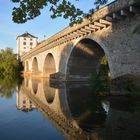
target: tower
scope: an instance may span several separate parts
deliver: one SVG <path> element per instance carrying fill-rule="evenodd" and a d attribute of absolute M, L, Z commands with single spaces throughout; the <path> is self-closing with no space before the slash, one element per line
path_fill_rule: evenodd
<path fill-rule="evenodd" d="M 37 40 L 38 38 L 32 35 L 27 32 L 25 33 L 16 37 L 18 38 L 16 39 L 17 41 L 17 53 L 18 57 L 17 55 L 18 59 L 20 59 L 20 55 L 21 56 L 29 51 L 33 48 L 37 46 Z"/>

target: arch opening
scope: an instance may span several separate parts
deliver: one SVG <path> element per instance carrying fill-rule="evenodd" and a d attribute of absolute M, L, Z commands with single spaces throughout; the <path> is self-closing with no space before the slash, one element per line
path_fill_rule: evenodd
<path fill-rule="evenodd" d="M 69 81 L 85 81 L 89 80 L 92 76 L 92 75 L 96 73 L 96 74 L 100 73 L 101 70 L 103 65 L 106 65 L 106 67 L 109 71 L 108 64 L 103 64 L 103 59 L 105 59 L 107 60 L 105 56 L 105 52 L 104 51 L 98 43 L 90 39 L 86 39 L 88 38 L 84 39 L 83 39 L 77 43 L 75 47 L 73 49 L 71 53 L 67 64 L 67 68 L 66 75 L 67 75 L 66 79 Z"/>
<path fill-rule="evenodd" d="M 36 56 L 33 60 L 32 67 L 32 71 L 33 73 L 37 73 L 38 71 L 38 62 Z"/>
<path fill-rule="evenodd" d="M 44 62 L 43 73 L 44 77 L 48 77 L 49 79 L 50 75 L 51 74 L 56 73 L 56 70 L 55 61 L 53 56 L 50 52 L 46 57 Z"/>

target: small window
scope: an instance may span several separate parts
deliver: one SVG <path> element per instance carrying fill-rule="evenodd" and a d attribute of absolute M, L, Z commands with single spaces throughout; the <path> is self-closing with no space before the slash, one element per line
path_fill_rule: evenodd
<path fill-rule="evenodd" d="M 33 44 L 31 41 L 30 43 L 31 47 Z"/>
<path fill-rule="evenodd" d="M 26 47 L 23 48 L 26 49 Z"/>
<path fill-rule="evenodd" d="M 23 45 L 26 45 L 26 42 L 23 42 Z"/>
<path fill-rule="evenodd" d="M 30 38 L 30 41 L 32 41 L 32 38 Z"/>
<path fill-rule="evenodd" d="M 23 39 L 26 40 L 26 38 Z"/>

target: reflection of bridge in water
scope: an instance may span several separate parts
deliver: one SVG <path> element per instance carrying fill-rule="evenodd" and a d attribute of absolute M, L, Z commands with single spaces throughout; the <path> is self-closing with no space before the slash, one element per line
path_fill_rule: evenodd
<path fill-rule="evenodd" d="M 77 108 L 74 104 L 75 110 L 71 105 L 72 103 L 69 99 L 69 95 L 70 96 L 68 93 L 71 88 L 69 88 L 66 92 L 66 86 L 65 84 L 59 85 L 59 88 L 55 88 L 51 87 L 50 86 L 47 80 L 41 79 L 37 80 L 25 79 L 19 91 L 22 95 L 24 93 L 33 103 L 36 107 L 38 109 L 50 120 L 51 120 L 55 127 L 59 129 L 65 136 L 70 138 L 71 139 L 82 139 L 80 140 L 89 139 L 99 139 L 97 134 L 96 131 L 92 133 L 87 132 L 89 131 L 85 131 L 79 126 L 80 124 L 80 119 L 83 120 L 89 115 L 90 115 L 90 110 L 85 111 L 82 115 L 81 112 L 83 111 L 76 111 L 78 112 L 76 115 L 75 109 L 78 109 Z M 75 87 L 78 87 L 80 85 L 75 85 Z M 71 111 L 71 110 L 73 110 L 73 115 Z M 77 101 L 76 100 L 72 102 L 73 102 Z M 83 108 L 85 108 L 84 105 Z M 79 96 L 78 94 L 77 97 Z"/>
<path fill-rule="evenodd" d="M 129 106 L 127 101 L 127 107 L 125 104 L 126 100 L 119 100 L 119 105 L 117 104 L 118 100 L 113 101 L 111 100 L 109 101 L 104 98 L 99 98 L 88 92 L 87 85 L 82 85 L 84 86 L 74 84 L 74 86 L 65 84 L 59 85 L 59 88 L 54 88 L 49 85 L 48 81 L 43 79 L 33 80 L 29 79 L 25 79 L 20 89 L 18 94 L 25 94 L 35 107 L 43 113 L 54 125 L 57 128 L 68 138 L 74 140 L 79 140 L 94 139 L 99 140 L 104 138 L 116 140 L 120 137 L 129 140 L 131 139 L 131 134 L 136 133 L 134 134 L 139 134 L 140 126 L 137 119 L 133 121 L 134 116 L 136 118 L 135 114 L 135 110 L 132 109 L 134 104 L 130 102 L 131 108 L 129 111 Z M 121 129 L 123 123 L 126 128 Z M 82 86 L 80 91 L 78 86 Z M 129 124 L 133 124 L 130 127 Z M 124 133 L 123 135 L 122 137 L 122 133 Z M 123 102 L 124 104 L 120 103 Z"/>

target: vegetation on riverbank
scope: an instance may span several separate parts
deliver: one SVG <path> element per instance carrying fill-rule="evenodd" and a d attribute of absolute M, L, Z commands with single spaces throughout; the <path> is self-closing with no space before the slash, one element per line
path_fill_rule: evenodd
<path fill-rule="evenodd" d="M 0 52 L 0 77 L 4 77 L 8 75 L 15 77 L 19 76 L 20 74 L 21 69 L 21 65 L 20 64 L 16 58 L 16 55 L 14 54 L 12 49 L 10 48 L 6 48 L 5 50 L 1 49 Z"/>
<path fill-rule="evenodd" d="M 110 75 L 107 59 L 105 56 L 104 56 L 102 60 L 100 68 L 98 74 L 97 72 L 92 75 L 91 80 L 91 86 L 92 90 L 95 94 L 103 96 L 112 95 L 127 95 L 135 97 L 136 96 L 140 96 L 140 77 L 132 75 L 126 74 L 128 75 L 124 75 L 115 79 L 111 80 Z"/>
<path fill-rule="evenodd" d="M 96 93 L 103 94 L 107 94 L 109 93 L 110 85 L 110 81 L 109 70 L 107 58 L 106 56 L 103 56 L 100 67 L 99 71 L 93 74 L 91 78 L 91 86 L 92 90 Z"/>
<path fill-rule="evenodd" d="M 10 48 L 6 48 L 5 50 L 0 50 L 0 95 L 1 97 L 10 98 L 12 96 L 13 92 L 15 90 L 16 84 L 17 86 L 20 80 L 22 78 L 20 77 L 22 68 L 20 64 L 16 58 L 16 55 L 12 52 L 14 51 Z"/>

